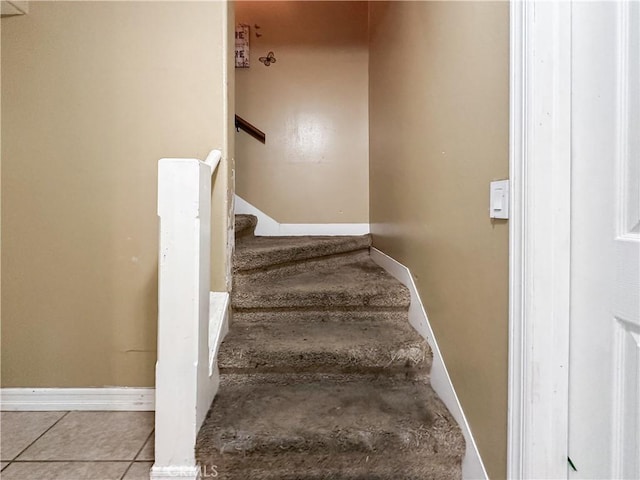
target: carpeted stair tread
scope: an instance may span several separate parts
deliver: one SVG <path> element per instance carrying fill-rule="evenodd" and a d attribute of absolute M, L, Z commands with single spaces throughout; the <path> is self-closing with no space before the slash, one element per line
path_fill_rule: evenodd
<path fill-rule="evenodd" d="M 257 218 L 253 215 L 239 214 L 235 216 L 235 238 L 237 239 L 245 237 L 249 238 L 254 233 L 257 223 Z"/>
<path fill-rule="evenodd" d="M 220 371 L 279 372 L 357 372 L 374 371 L 391 373 L 414 370 L 428 370 L 431 365 L 431 354 L 429 346 L 406 321 L 401 323 L 390 323 L 371 321 L 362 321 L 350 323 L 336 323 L 330 326 L 320 322 L 276 323 L 262 325 L 234 323 L 233 327 L 221 346 L 218 359 Z"/>
<path fill-rule="evenodd" d="M 368 250 L 371 244 L 371 239 L 369 235 L 361 236 L 323 236 L 271 237 L 248 237 L 238 244 L 234 256 L 234 271 L 239 272 L 250 270 L 261 269 L 328 256 L 353 252 L 361 250 Z"/>
<path fill-rule="evenodd" d="M 383 377 L 375 379 L 354 380 L 345 383 L 322 380 L 284 385 L 267 383 L 250 385 L 226 383 L 223 375 L 222 386 L 200 431 L 196 447 L 196 456 L 201 464 L 224 465 L 225 459 L 256 455 L 280 455 L 284 453 L 340 454 L 353 453 L 382 453 L 387 456 L 415 452 L 417 461 L 428 461 L 427 457 L 441 452 L 448 458 L 461 456 L 464 450 L 464 443 L 457 425 L 429 385 L 422 382 Z"/>
<path fill-rule="evenodd" d="M 377 307 L 409 308 L 410 296 L 408 289 L 371 260 L 366 260 L 343 265 L 339 267 L 300 273 L 280 278 L 275 278 L 268 282 L 250 280 L 244 283 L 232 293 L 232 304 L 235 309 L 294 308 L 312 308 Z"/>

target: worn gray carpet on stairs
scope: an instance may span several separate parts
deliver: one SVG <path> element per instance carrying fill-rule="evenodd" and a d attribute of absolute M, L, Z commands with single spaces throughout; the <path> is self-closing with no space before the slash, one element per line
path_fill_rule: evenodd
<path fill-rule="evenodd" d="M 233 323 L 219 351 L 220 388 L 197 438 L 196 457 L 204 471 L 216 471 L 219 479 L 294 480 L 374 480 L 461 479 L 461 463 L 465 447 L 461 431 L 428 383 L 432 356 L 429 346 L 408 322 L 409 291 L 369 258 L 370 237 L 258 237 L 254 235 L 257 219 L 249 215 L 237 215 L 232 301 Z"/>

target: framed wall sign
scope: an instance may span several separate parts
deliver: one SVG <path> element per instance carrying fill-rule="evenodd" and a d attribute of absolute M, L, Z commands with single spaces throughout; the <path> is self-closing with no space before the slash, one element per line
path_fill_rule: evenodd
<path fill-rule="evenodd" d="M 237 24 L 235 32 L 235 68 L 249 68 L 249 48 L 250 26 L 245 24 Z"/>

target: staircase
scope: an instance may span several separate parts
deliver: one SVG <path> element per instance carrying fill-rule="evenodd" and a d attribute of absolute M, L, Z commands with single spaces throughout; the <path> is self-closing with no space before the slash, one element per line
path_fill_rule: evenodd
<path fill-rule="evenodd" d="M 465 447 L 459 428 L 429 385 L 431 353 L 428 345 L 408 323 L 409 291 L 369 258 L 370 237 L 255 237 L 256 218 L 248 215 L 236 215 L 236 250 L 234 259 L 233 324 L 219 351 L 220 390 L 199 433 L 195 455 L 204 472 L 217 472 L 217 477 L 226 480 L 373 480 L 461 479 L 461 462 Z"/>

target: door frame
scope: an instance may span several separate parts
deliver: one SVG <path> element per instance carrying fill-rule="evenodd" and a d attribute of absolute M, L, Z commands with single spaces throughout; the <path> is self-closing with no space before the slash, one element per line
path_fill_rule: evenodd
<path fill-rule="evenodd" d="M 508 435 L 507 474 L 509 479 L 548 478 L 567 478 L 569 375 L 571 183 L 571 1 L 512 1 L 510 15 L 510 208 L 512 213 L 510 222 Z"/>

